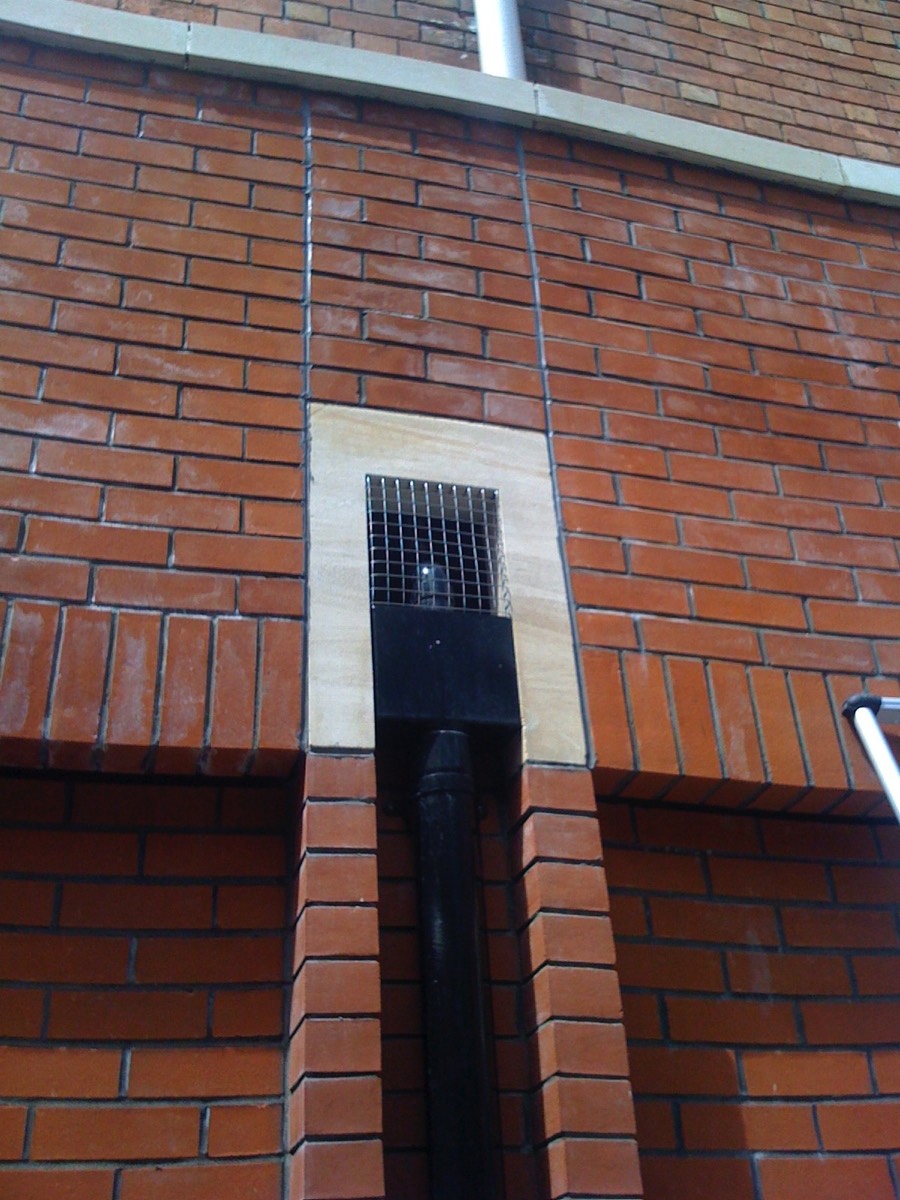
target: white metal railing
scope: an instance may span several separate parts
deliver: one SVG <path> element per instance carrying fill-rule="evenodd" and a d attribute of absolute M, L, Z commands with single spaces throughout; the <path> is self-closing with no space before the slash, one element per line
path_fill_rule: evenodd
<path fill-rule="evenodd" d="M 860 741 L 896 815 L 900 821 L 900 767 L 879 723 L 900 725 L 900 698 L 875 696 L 863 692 L 847 698 L 842 708 L 843 715 L 851 722 Z"/>

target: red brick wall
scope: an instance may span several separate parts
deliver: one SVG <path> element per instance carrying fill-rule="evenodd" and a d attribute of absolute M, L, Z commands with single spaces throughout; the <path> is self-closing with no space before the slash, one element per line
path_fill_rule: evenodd
<path fill-rule="evenodd" d="M 626 795 L 658 795 L 683 775 L 672 799 L 706 797 L 724 779 L 717 803 L 872 806 L 877 792 L 844 798 L 848 784 L 870 789 L 872 780 L 837 711 L 864 678 L 896 671 L 897 416 L 896 275 L 881 268 L 897 261 L 898 215 L 579 145 L 566 155 L 557 141 L 535 138 L 527 164 L 558 475 L 598 759 L 601 768 L 642 771 Z M 606 772 L 603 787 L 623 778 Z"/>
<path fill-rule="evenodd" d="M 208 24 L 390 54 L 474 69 L 478 68 L 477 41 L 474 31 L 473 0 L 293 0 L 86 0 L 101 7 L 201 24 Z"/>
<path fill-rule="evenodd" d="M 123 64 L 85 58 L 8 42 L 3 46 L 0 169 L 4 201 L 0 226 L 3 428 L 0 535 L 4 552 L 0 591 L 22 598 L 6 612 L 2 715 L 6 762 L 117 769 L 189 770 L 199 762 L 218 772 L 287 771 L 296 759 L 300 719 L 302 527 L 299 394 L 303 155 L 296 113 L 279 109 L 280 93 Z"/>
<path fill-rule="evenodd" d="M 73 1200 L 155 1200 L 177 1194 L 207 1200 L 234 1192 L 251 1200 L 270 1200 L 280 1189 L 282 1136 L 285 883 L 287 800 L 282 788 L 110 782 L 6 776 L 0 782 L 3 835 L 0 841 L 0 1091 L 0 1193 L 10 1200 L 42 1200 L 65 1195 Z"/>
<path fill-rule="evenodd" d="M 811 148 L 895 163 L 900 162 L 897 133 L 900 123 L 893 98 L 900 73 L 900 56 L 895 38 L 898 14 L 894 3 L 843 6 L 798 0 L 777 5 L 741 0 L 736 4 L 619 2 L 550 4 L 542 0 L 524 0 L 520 11 L 531 79 L 610 100 Z"/>
<path fill-rule="evenodd" d="M 898 14 L 892 1 L 849 8 L 800 0 L 777 5 L 748 0 L 736 4 L 678 3 L 666 6 L 631 0 L 610 3 L 525 0 L 520 11 L 529 80 L 544 84 L 805 147 L 880 161 L 900 163 L 897 139 L 900 123 L 893 99 L 900 74 L 900 56 L 895 38 Z M 99 7 L 297 38 L 477 69 L 479 61 L 472 1 L 354 0 L 87 0 Z"/>
<path fill-rule="evenodd" d="M 128 768 L 288 771 L 296 759 L 300 719 L 302 478 L 297 459 L 304 321 L 310 330 L 309 397 L 543 429 L 549 419 L 602 785 L 675 798 L 858 811 L 880 803 L 872 778 L 837 712 L 843 697 L 897 671 L 898 356 L 895 338 L 900 221 L 896 213 L 586 145 L 372 103 L 302 97 L 286 91 L 90 60 L 7 43 L 4 202 L 0 240 L 5 266 L 3 539 L 1 593 L 20 597 L 6 612 L 0 714 L 7 762 Z M 310 259 L 300 249 L 305 141 L 313 196 Z"/>
<path fill-rule="evenodd" d="M 738 1200 L 835 1200 L 849 1196 L 891 1200 L 898 1184 L 896 1151 L 900 1096 L 896 1034 L 900 1017 L 897 910 L 900 893 L 900 840 L 896 826 L 728 815 L 603 804 L 601 810 L 617 952 L 647 1200 L 705 1200 L 727 1194 Z"/>

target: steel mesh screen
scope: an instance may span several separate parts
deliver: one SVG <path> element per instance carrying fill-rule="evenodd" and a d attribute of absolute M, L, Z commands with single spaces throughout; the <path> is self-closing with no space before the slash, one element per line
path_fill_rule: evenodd
<path fill-rule="evenodd" d="M 510 606 L 500 534 L 497 490 L 462 485 L 376 476 L 366 476 L 371 603 L 453 608 L 510 616 Z"/>

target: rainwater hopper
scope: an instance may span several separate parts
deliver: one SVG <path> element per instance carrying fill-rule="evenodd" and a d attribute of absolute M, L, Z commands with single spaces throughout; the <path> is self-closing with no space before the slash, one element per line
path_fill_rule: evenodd
<path fill-rule="evenodd" d="M 366 478 L 370 597 L 377 741 L 381 747 L 417 729 L 454 728 L 471 734 L 478 745 L 511 739 L 521 728 L 511 613 L 499 512 L 499 495 L 493 488 L 370 475 Z"/>

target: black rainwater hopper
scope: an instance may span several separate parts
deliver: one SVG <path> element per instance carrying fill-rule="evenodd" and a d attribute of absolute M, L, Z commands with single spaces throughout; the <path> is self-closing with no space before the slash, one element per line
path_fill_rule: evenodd
<path fill-rule="evenodd" d="M 476 787 L 496 786 L 521 725 L 512 630 L 500 532 L 497 493 L 489 489 L 368 476 L 368 520 L 378 786 L 399 789 L 410 799 L 409 817 L 417 833 L 431 1200 L 495 1200 L 499 1193 L 495 1171 L 474 849 Z M 472 766 L 474 762 L 488 765 L 487 777 Z"/>

